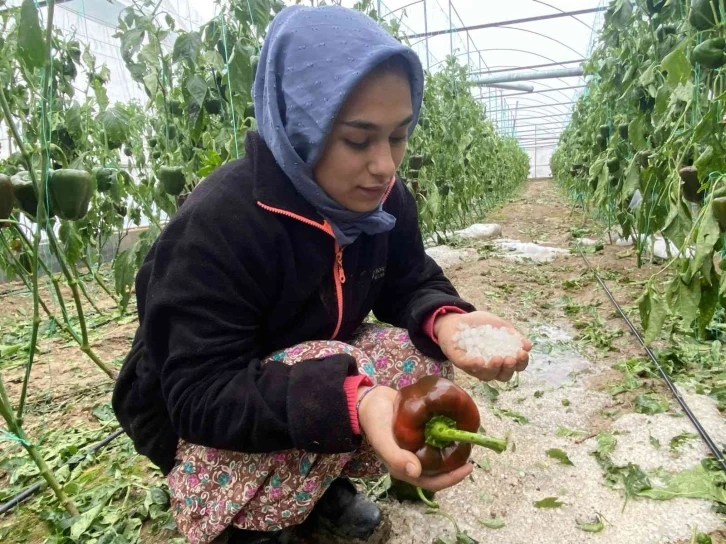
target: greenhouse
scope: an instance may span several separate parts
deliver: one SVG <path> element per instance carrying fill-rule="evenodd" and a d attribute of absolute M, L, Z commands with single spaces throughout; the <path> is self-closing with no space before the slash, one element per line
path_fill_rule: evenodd
<path fill-rule="evenodd" d="M 726 162 L 722 158 L 726 120 L 726 3 L 719 0 L 171 0 L 0 0 L 0 541 L 12 543 L 483 543 L 487 542 L 720 544 L 726 542 Z"/>

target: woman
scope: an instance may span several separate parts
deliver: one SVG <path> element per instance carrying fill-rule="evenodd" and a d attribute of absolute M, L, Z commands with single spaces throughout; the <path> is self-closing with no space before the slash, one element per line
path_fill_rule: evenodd
<path fill-rule="evenodd" d="M 460 299 L 440 268 L 424 253 L 414 199 L 395 175 L 420 112 L 424 76 L 417 57 L 361 13 L 337 7 L 307 8 L 286 7 L 273 21 L 262 51 L 253 91 L 260 132 L 247 132 L 245 158 L 222 167 L 200 184 L 159 237 L 139 272 L 136 284 L 140 325 L 114 393 L 114 410 L 139 452 L 151 458 L 169 477 L 173 513 L 180 531 L 193 543 L 209 542 L 223 534 L 232 542 L 287 542 L 294 527 L 310 517 L 321 527 L 347 539 L 370 537 L 382 519 L 378 507 L 357 492 L 346 476 L 376 476 L 387 468 L 392 477 L 434 491 L 454 485 L 471 473 L 471 464 L 437 477 L 423 477 L 417 456 L 399 448 L 392 437 L 392 411 L 397 389 L 431 373 L 453 377 L 453 365 L 483 380 L 506 380 L 527 365 L 528 340 L 517 358 L 496 358 L 488 364 L 465 358 L 452 338 L 461 323 L 512 326 Z M 378 319 L 399 328 L 362 324 L 372 310 Z"/>

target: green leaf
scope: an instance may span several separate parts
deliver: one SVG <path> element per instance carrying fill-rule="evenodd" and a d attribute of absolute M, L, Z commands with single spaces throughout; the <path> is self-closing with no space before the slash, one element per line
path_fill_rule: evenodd
<path fill-rule="evenodd" d="M 690 268 L 691 274 L 695 274 L 700 270 L 708 260 L 709 268 L 703 272 L 707 276 L 710 272 L 710 268 L 713 262 L 713 252 L 715 244 L 720 240 L 720 231 L 718 223 L 713 213 L 709 210 L 705 210 L 702 220 L 698 227 L 698 232 L 696 238 L 695 254 L 692 258 Z"/>
<path fill-rule="evenodd" d="M 100 503 L 75 518 L 71 526 L 70 537 L 73 540 L 78 540 L 81 536 L 85 534 L 105 506 L 105 503 Z"/>
<path fill-rule="evenodd" d="M 622 30 L 626 29 L 630 20 L 633 11 L 633 7 L 630 0 L 617 0 L 616 7 L 614 11 L 612 21 L 615 27 Z"/>
<path fill-rule="evenodd" d="M 134 28 L 124 33 L 121 39 L 121 56 L 126 63 L 133 63 L 133 56 L 139 51 L 145 34 L 145 29 L 141 28 Z"/>
<path fill-rule="evenodd" d="M 484 519 L 480 519 L 479 522 L 486 527 L 492 529 L 499 529 L 505 527 L 505 521 L 500 518 L 486 518 Z"/>
<path fill-rule="evenodd" d="M 711 268 L 710 277 L 704 277 L 701 282 L 701 297 L 699 307 L 697 322 L 699 337 L 703 338 L 709 325 L 715 314 L 718 306 L 719 294 L 719 282 L 720 278 L 717 272 Z M 712 261 L 708 263 L 712 267 Z"/>
<path fill-rule="evenodd" d="M 628 132 L 629 140 L 637 152 L 638 151 L 643 151 L 649 149 L 649 147 L 646 138 L 646 119 L 642 116 L 640 116 L 630 122 Z"/>
<path fill-rule="evenodd" d="M 640 165 L 637 157 L 633 157 L 627 169 L 621 193 L 621 201 L 625 203 L 629 202 L 637 190 L 640 189 Z"/>
<path fill-rule="evenodd" d="M 172 58 L 174 63 L 178 62 L 181 59 L 185 59 L 192 65 L 196 64 L 198 58 L 203 46 L 199 32 L 190 32 L 188 33 L 180 34 L 175 41 L 173 51 Z"/>
<path fill-rule="evenodd" d="M 557 497 L 549 497 L 542 499 L 533 503 L 535 507 L 540 508 L 557 508 L 563 506 L 565 503 L 559 501 Z"/>
<path fill-rule="evenodd" d="M 588 434 L 584 431 L 571 429 L 561 426 L 560 425 L 555 433 L 557 437 L 568 437 L 585 436 Z"/>
<path fill-rule="evenodd" d="M 675 87 L 679 84 L 684 84 L 689 81 L 691 73 L 691 66 L 684 52 L 685 46 L 687 42 L 683 41 L 680 46 L 675 49 L 664 58 L 661 64 L 661 69 L 667 71 L 667 82 L 670 87 Z"/>
<path fill-rule="evenodd" d="M 493 413 L 498 416 L 503 415 L 510 418 L 514 420 L 520 424 L 525 424 L 529 423 L 528 418 L 522 414 L 517 412 L 513 410 L 493 408 Z"/>
<path fill-rule="evenodd" d="M 644 340 L 649 345 L 660 333 L 668 313 L 666 302 L 660 294 L 649 284 L 647 289 L 643 294 L 639 300 L 639 307 L 642 325 L 645 331 Z"/>
<path fill-rule="evenodd" d="M 109 103 L 108 95 L 106 90 L 103 84 L 99 80 L 94 80 L 93 85 L 94 93 L 101 112 L 105 111 Z"/>
<path fill-rule="evenodd" d="M 688 283 L 684 282 L 680 275 L 676 275 L 667 285 L 667 302 L 673 314 L 681 317 L 686 326 L 690 326 L 697 316 L 701 297 L 701 281 L 692 280 Z"/>
<path fill-rule="evenodd" d="M 44 66 L 45 60 L 46 48 L 42 30 L 39 21 L 39 15 L 34 0 L 23 0 L 21 7 L 18 27 L 17 50 L 19 57 L 30 71 Z"/>
<path fill-rule="evenodd" d="M 695 142 L 701 142 L 712 135 L 717 129 L 716 123 L 717 115 L 717 108 L 722 107 L 721 105 L 714 101 L 711 105 L 707 113 L 703 115 L 694 129 L 693 138 Z"/>
<path fill-rule="evenodd" d="M 254 75 L 252 72 L 250 57 L 256 52 L 250 47 L 239 42 L 234 46 L 234 51 L 230 59 L 228 66 L 232 89 L 237 93 L 245 97 L 250 96 Z"/>
<path fill-rule="evenodd" d="M 679 450 L 686 442 L 690 440 L 697 439 L 698 435 L 694 433 L 684 431 L 678 435 L 674 436 L 669 443 L 669 447 L 672 452 Z"/>
<path fill-rule="evenodd" d="M 561 449 L 553 448 L 546 451 L 547 456 L 557 460 L 562 464 L 572 466 L 574 466 L 566 453 Z"/>
<path fill-rule="evenodd" d="M 102 423 L 116 420 L 115 414 L 109 402 L 104 402 L 95 405 L 91 410 L 91 414 Z"/>
<path fill-rule="evenodd" d="M 194 75 L 186 82 L 186 88 L 190 95 L 192 102 L 195 103 L 201 107 L 204 103 L 208 88 L 206 81 L 198 75 Z"/>
<path fill-rule="evenodd" d="M 639 79 L 639 84 L 643 87 L 647 87 L 652 84 L 656 82 L 655 72 L 656 68 L 656 64 L 652 62 L 648 67 L 641 75 Z"/>
<path fill-rule="evenodd" d="M 112 141 L 123 142 L 127 139 L 131 121 L 131 117 L 128 112 L 124 109 L 123 105 L 116 103 L 114 107 L 98 114 L 95 121 L 100 124 L 105 131 L 108 141 Z"/>
<path fill-rule="evenodd" d="M 595 521 L 591 522 L 579 522 L 576 524 L 577 528 L 585 532 L 593 533 L 597 533 L 601 532 L 604 528 L 604 524 L 601 517 L 598 514 Z"/>
<path fill-rule="evenodd" d="M 136 257 L 134 252 L 134 248 L 129 248 L 118 254 L 113 266 L 116 293 L 120 298 L 120 305 L 122 312 L 125 311 L 131 296 L 131 289 L 134 283 L 136 270 Z"/>
<path fill-rule="evenodd" d="M 649 436 L 649 441 L 652 447 L 656 449 L 660 449 L 661 445 L 659 440 L 651 435 L 650 433 Z"/>
<path fill-rule="evenodd" d="M 65 125 L 71 138 L 75 140 L 81 139 L 83 131 L 82 128 L 82 120 L 79 102 L 74 101 L 70 107 L 65 113 Z"/>
<path fill-rule="evenodd" d="M 485 382 L 480 382 L 476 387 L 476 391 L 481 394 L 491 402 L 495 402 L 499 396 L 500 393 L 498 389 L 489 384 Z"/>
<path fill-rule="evenodd" d="M 637 413 L 652 414 L 662 413 L 668 410 L 670 403 L 665 397 L 656 393 L 646 393 L 638 395 L 635 399 L 635 410 Z"/>
<path fill-rule="evenodd" d="M 722 504 L 726 504 L 726 475 L 717 468 L 709 471 L 702 463 L 693 468 L 685 470 L 667 478 L 666 487 L 645 489 L 639 492 L 638 495 L 657 500 L 668 500 L 678 497 L 698 498 L 713 501 Z"/>

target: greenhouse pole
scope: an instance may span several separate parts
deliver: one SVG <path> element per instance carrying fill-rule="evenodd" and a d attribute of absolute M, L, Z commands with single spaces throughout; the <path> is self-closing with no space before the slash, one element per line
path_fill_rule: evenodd
<path fill-rule="evenodd" d="M 453 28 L 452 11 L 452 7 L 451 0 L 449 0 L 448 6 L 449 6 L 448 14 L 450 29 L 449 27 L 450 33 L 450 55 L 454 56 L 453 43 Z"/>
<path fill-rule="evenodd" d="M 426 36 L 425 37 L 426 57 L 427 69 L 430 73 L 430 58 L 429 47 L 428 30 L 427 7 L 427 0 L 423 0 L 424 18 L 424 27 Z"/>
<path fill-rule="evenodd" d="M 532 172 L 532 177 L 536 179 L 537 177 L 537 125 L 535 125 L 534 128 L 534 172 Z"/>

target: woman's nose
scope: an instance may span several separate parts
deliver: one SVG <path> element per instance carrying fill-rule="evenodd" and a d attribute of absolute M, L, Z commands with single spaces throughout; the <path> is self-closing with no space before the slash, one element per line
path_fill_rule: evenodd
<path fill-rule="evenodd" d="M 391 147 L 389 143 L 382 143 L 379 145 L 374 147 L 372 156 L 369 165 L 369 170 L 372 175 L 383 178 L 389 179 L 395 174 L 396 166 Z"/>

